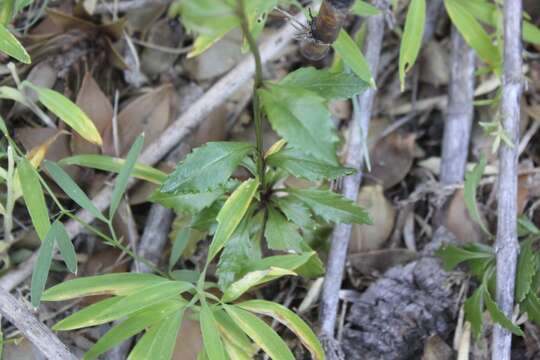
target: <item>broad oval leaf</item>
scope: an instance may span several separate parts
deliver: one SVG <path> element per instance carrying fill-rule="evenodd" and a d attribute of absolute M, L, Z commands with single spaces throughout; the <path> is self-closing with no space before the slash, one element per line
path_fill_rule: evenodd
<path fill-rule="evenodd" d="M 156 323 L 161 321 L 164 317 L 168 316 L 173 312 L 182 308 L 186 305 L 183 302 L 175 300 L 167 300 L 167 301 L 148 307 L 134 314 L 119 324 L 114 326 L 102 336 L 99 339 L 85 354 L 83 360 L 89 360 L 94 359 L 129 338 L 144 330 L 148 327 Z"/>
<path fill-rule="evenodd" d="M 217 327 L 217 323 L 212 312 L 212 311 L 205 300 L 201 301 L 200 319 L 200 323 L 201 329 L 204 345 L 205 350 L 207 354 L 210 359 L 223 360 L 227 360 L 226 356 L 222 341 Z"/>
<path fill-rule="evenodd" d="M 232 194 L 227 200 L 218 214 L 217 217 L 218 226 L 215 233 L 211 244 L 209 250 L 207 262 L 211 262 L 218 252 L 223 248 L 246 213 L 258 188 L 259 184 L 258 180 L 254 179 L 250 179 L 241 184 Z"/>
<path fill-rule="evenodd" d="M 77 155 L 66 158 L 59 161 L 59 165 L 73 165 L 86 167 L 109 172 L 119 173 L 125 164 L 126 160 L 105 155 L 96 155 L 92 154 L 90 155 Z M 147 181 L 156 184 L 161 185 L 166 178 L 167 174 L 153 167 L 140 163 L 136 163 L 133 169 L 132 176 L 138 179 Z"/>
<path fill-rule="evenodd" d="M 78 278 L 61 283 L 46 290 L 43 295 L 42 301 L 56 301 L 67 300 L 75 298 L 96 295 L 114 295 L 121 296 L 128 295 L 142 288 L 152 285 L 170 281 L 167 279 L 153 274 L 131 273 L 113 273 L 109 274 Z"/>
<path fill-rule="evenodd" d="M 358 46 L 345 30 L 341 29 L 338 37 L 332 45 L 334 49 L 341 57 L 344 63 L 348 65 L 353 72 L 361 79 L 373 87 L 376 87 L 375 82 L 368 63 Z"/>
<path fill-rule="evenodd" d="M 366 211 L 351 201 L 336 193 L 329 190 L 309 189 L 286 189 L 291 195 L 307 205 L 313 212 L 326 220 L 341 223 L 371 224 L 372 222 Z"/>
<path fill-rule="evenodd" d="M 250 300 L 236 305 L 253 313 L 270 316 L 277 320 L 287 327 L 298 336 L 299 339 L 310 352 L 313 359 L 320 360 L 324 360 L 325 358 L 324 352 L 318 339 L 311 329 L 300 317 L 290 310 L 280 304 L 263 300 Z"/>
<path fill-rule="evenodd" d="M 294 360 L 294 357 L 287 345 L 271 327 L 251 313 L 236 306 L 228 305 L 223 305 L 223 307 L 239 327 L 274 360 Z"/>
<path fill-rule="evenodd" d="M 53 179 L 68 196 L 80 206 L 85 209 L 97 218 L 107 223 L 107 220 L 103 214 L 99 211 L 88 197 L 63 169 L 55 163 L 45 160 L 44 165 Z"/>
<path fill-rule="evenodd" d="M 200 192 L 212 190 L 226 182 L 245 157 L 253 150 L 253 145 L 241 142 L 210 142 L 196 149 L 190 154 L 186 158 L 183 162 L 178 165 L 174 172 L 169 175 L 163 184 L 161 192 Z"/>
<path fill-rule="evenodd" d="M 31 59 L 28 53 L 16 38 L 2 25 L 0 25 L 0 51 L 5 53 L 23 63 L 27 64 L 31 64 Z"/>
<path fill-rule="evenodd" d="M 129 179 L 131 175 L 137 159 L 142 149 L 144 142 L 144 134 L 141 134 L 136 140 L 131 147 L 126 157 L 126 160 L 115 181 L 115 185 L 111 197 L 111 202 L 109 210 L 109 218 L 112 219 L 119 205 L 123 195 L 127 188 Z"/>
<path fill-rule="evenodd" d="M 53 90 L 38 86 L 27 82 L 22 82 L 24 84 L 32 89 L 37 93 L 39 101 L 50 111 L 67 124 L 81 136 L 88 141 L 97 145 L 102 145 L 102 138 L 91 119 L 74 103 L 63 95 Z"/>
<path fill-rule="evenodd" d="M 170 360 L 176 344 L 177 335 L 181 325 L 184 313 L 184 309 L 182 308 L 168 316 L 159 323 L 152 326 L 139 341 L 128 357 L 128 360 L 146 360 L 150 359 L 155 360 Z"/>
<path fill-rule="evenodd" d="M 50 224 L 48 211 L 37 171 L 26 158 L 22 158 L 19 160 L 17 170 L 24 199 L 34 227 L 40 239 L 43 241 L 50 229 Z"/>
<path fill-rule="evenodd" d="M 401 90 L 403 91 L 405 82 L 405 74 L 414 64 L 419 53 L 422 41 L 424 31 L 426 10 L 426 5 L 425 0 L 411 0 L 408 10 L 399 54 L 399 73 L 401 86 Z"/>

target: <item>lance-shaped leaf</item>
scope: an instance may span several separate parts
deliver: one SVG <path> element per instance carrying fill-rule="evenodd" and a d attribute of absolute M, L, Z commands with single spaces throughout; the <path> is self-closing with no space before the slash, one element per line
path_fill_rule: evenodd
<path fill-rule="evenodd" d="M 223 360 L 227 359 L 224 347 L 217 327 L 217 323 L 215 319 L 212 311 L 205 300 L 201 301 L 200 321 L 201 331 L 203 339 L 205 350 L 210 359 Z"/>
<path fill-rule="evenodd" d="M 344 176 L 353 174 L 356 170 L 349 168 L 328 164 L 302 154 L 299 150 L 287 148 L 276 153 L 268 157 L 267 161 L 268 165 L 275 166 L 283 169 L 295 177 L 301 178 L 312 181 L 318 181 L 327 179 L 332 180 Z"/>
<path fill-rule="evenodd" d="M 53 179 L 68 196 L 80 206 L 85 209 L 97 218 L 105 222 L 107 221 L 104 215 L 99 211 L 88 197 L 63 169 L 55 163 L 45 160 L 44 165 Z"/>
<path fill-rule="evenodd" d="M 289 349 L 287 345 L 271 327 L 251 313 L 236 306 L 224 305 L 223 307 L 239 327 L 258 345 L 273 359 L 286 360 L 294 360 L 294 356 Z"/>
<path fill-rule="evenodd" d="M 488 289 L 487 284 L 483 284 L 482 287 L 484 292 L 484 296 L 485 305 L 493 321 L 497 323 L 514 334 L 520 336 L 524 336 L 523 332 L 520 327 L 513 323 L 502 311 L 498 306 L 496 302 L 492 299 Z"/>
<path fill-rule="evenodd" d="M 128 360 L 145 360 L 149 359 L 158 360 L 170 360 L 176 344 L 177 335 L 181 325 L 184 313 L 184 309 L 182 308 L 168 316 L 159 323 L 153 325 L 138 342 L 128 357 Z"/>
<path fill-rule="evenodd" d="M 537 269 L 537 260 L 536 255 L 532 248 L 532 240 L 530 239 L 525 241 L 520 250 L 517 268 L 516 280 L 515 297 L 518 302 L 522 302 L 531 290 L 533 279 Z"/>
<path fill-rule="evenodd" d="M 321 360 L 325 359 L 324 352 L 320 343 L 317 337 L 311 329 L 300 317 L 290 310 L 280 304 L 263 300 L 250 300 L 236 305 L 251 312 L 272 317 L 280 322 L 296 334 L 305 347 L 310 351 L 313 359 L 317 360 Z"/>
<path fill-rule="evenodd" d="M 38 251 L 37 259 L 32 273 L 31 286 L 31 302 L 33 306 L 37 308 L 39 306 L 50 268 L 52 259 L 55 241 L 57 234 L 57 226 L 51 226 L 42 243 Z"/>
<path fill-rule="evenodd" d="M 481 227 L 484 232 L 491 237 L 492 236 L 483 221 L 478 208 L 476 199 L 477 195 L 477 190 L 485 169 L 486 165 L 486 158 L 482 156 L 479 163 L 470 171 L 465 174 L 464 197 L 465 202 L 468 212 L 472 219 L 478 223 Z"/>
<path fill-rule="evenodd" d="M 426 10 L 426 5 L 425 0 L 412 0 L 409 5 L 400 49 L 399 60 L 399 73 L 402 92 L 404 88 L 405 78 L 406 72 L 410 70 L 414 64 L 420 50 L 424 31 Z"/>
<path fill-rule="evenodd" d="M 14 58 L 23 63 L 27 64 L 31 64 L 31 59 L 28 53 L 16 38 L 2 25 L 0 25 L 0 51 Z"/>
<path fill-rule="evenodd" d="M 74 246 L 64 226 L 61 222 L 57 220 L 52 226 L 56 227 L 55 231 L 56 233 L 56 243 L 63 259 L 65 264 L 69 271 L 75 274 L 77 273 L 77 257 Z"/>
<path fill-rule="evenodd" d="M 294 197 L 306 204 L 317 215 L 328 221 L 340 223 L 348 223 L 371 224 L 371 220 L 367 212 L 353 202 L 336 193 L 329 190 L 309 189 L 288 189 L 287 191 Z"/>
<path fill-rule="evenodd" d="M 227 200 L 218 214 L 217 217 L 218 226 L 215 233 L 211 244 L 209 250 L 207 262 L 211 262 L 217 254 L 226 244 L 246 213 L 249 207 L 259 185 L 259 182 L 255 179 L 250 179 L 241 184 L 231 195 Z"/>
<path fill-rule="evenodd" d="M 232 283 L 224 292 L 222 299 L 225 302 L 232 302 L 249 290 L 254 287 L 271 281 L 281 277 L 290 275 L 295 277 L 296 273 L 286 269 L 272 267 L 268 269 L 250 272 L 237 281 Z"/>
<path fill-rule="evenodd" d="M 482 328 L 483 320 L 483 310 L 484 306 L 483 297 L 483 291 L 482 287 L 480 287 L 474 291 L 473 295 L 466 300 L 464 306 L 465 315 L 465 319 L 470 323 L 473 334 L 476 338 L 480 335 Z"/>
<path fill-rule="evenodd" d="M 325 99 L 310 91 L 298 87 L 278 85 L 269 85 L 264 89 L 258 91 L 263 107 L 274 130 L 288 142 L 290 146 L 332 165 L 338 165 L 336 154 L 336 144 L 337 140 L 334 127 L 330 119 L 330 114 L 325 103 Z"/>
<path fill-rule="evenodd" d="M 339 99 L 347 99 L 364 91 L 369 85 L 354 74 L 345 72 L 335 73 L 328 70 L 321 70 L 310 67 L 303 67 L 287 75 L 280 83 L 282 85 L 297 86 L 313 92 L 322 97 L 328 100 Z"/>
<path fill-rule="evenodd" d="M 371 72 L 369 64 L 363 55 L 358 46 L 346 31 L 342 29 L 340 32 L 338 37 L 332 45 L 334 49 L 341 57 L 344 63 L 349 66 L 352 71 L 361 79 L 373 87 L 375 87 L 375 81 Z"/>
<path fill-rule="evenodd" d="M 41 103 L 50 111 L 67 124 L 81 136 L 88 141 L 97 145 L 102 145 L 102 138 L 94 124 L 90 118 L 74 103 L 63 95 L 53 90 L 42 87 L 32 84 L 29 82 L 24 82 L 25 85 L 29 87 L 37 93 L 40 104 Z"/>
<path fill-rule="evenodd" d="M 113 273 L 109 274 L 78 278 L 63 282 L 46 290 L 43 295 L 43 301 L 56 301 L 67 300 L 80 297 L 96 295 L 115 295 L 119 296 L 128 295 L 142 288 L 155 284 L 170 281 L 167 279 L 153 274 L 131 273 Z"/>
<path fill-rule="evenodd" d="M 20 158 L 17 169 L 24 199 L 34 227 L 40 239 L 43 241 L 50 228 L 50 224 L 48 211 L 37 171 L 26 158 Z"/>
<path fill-rule="evenodd" d="M 218 186 L 224 184 L 229 178 L 242 161 L 253 149 L 253 145 L 243 142 L 210 142 L 205 145 L 196 149 L 189 155 L 185 159 L 165 181 L 161 189 L 162 192 L 200 192 L 213 190 Z"/>

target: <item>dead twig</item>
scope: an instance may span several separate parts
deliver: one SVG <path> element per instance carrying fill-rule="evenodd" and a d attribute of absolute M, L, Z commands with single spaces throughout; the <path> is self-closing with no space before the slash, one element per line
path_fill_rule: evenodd
<path fill-rule="evenodd" d="M 323 286 L 320 315 L 321 327 L 321 334 L 325 341 L 333 341 L 338 307 L 338 296 L 341 285 L 352 226 L 348 224 L 338 224 L 334 230 L 331 247 L 328 259 L 327 269 Z M 365 146 L 363 146 L 367 135 L 376 89 L 370 88 L 360 95 L 355 100 L 360 111 L 356 111 L 349 131 L 349 139 L 347 155 L 345 162 L 347 166 L 357 169 L 357 174 L 344 178 L 343 189 L 343 195 L 347 198 L 356 201 L 360 184 L 362 179 L 362 170 Z M 367 34 L 364 52 L 375 79 L 377 73 L 385 25 L 384 13 L 387 11 L 388 1 L 381 1 L 382 14 L 370 17 L 367 21 Z M 332 353 L 327 354 L 331 360 Z M 333 349 L 333 346 L 326 346 Z"/>
<path fill-rule="evenodd" d="M 0 288 L 0 313 L 7 319 L 29 340 L 36 346 L 45 357 L 49 359 L 60 360 L 75 360 L 77 359 L 49 328 L 37 319 L 27 308 L 21 301 L 16 298 L 3 288 Z"/>
<path fill-rule="evenodd" d="M 522 92 L 522 44 L 521 40 L 522 22 L 522 0 L 506 0 L 503 7 L 504 47 L 504 70 L 502 82 L 503 86 L 500 113 L 504 130 L 514 145 L 501 144 L 499 152 L 498 210 L 498 217 L 496 247 L 496 299 L 499 306 L 506 316 L 511 317 L 513 310 L 514 290 L 517 258 L 519 249 L 517 234 L 518 154 L 520 111 L 520 103 Z M 493 331 L 492 354 L 492 360 L 509 360 L 511 355 L 511 344 L 512 334 L 501 326 L 496 324 Z"/>

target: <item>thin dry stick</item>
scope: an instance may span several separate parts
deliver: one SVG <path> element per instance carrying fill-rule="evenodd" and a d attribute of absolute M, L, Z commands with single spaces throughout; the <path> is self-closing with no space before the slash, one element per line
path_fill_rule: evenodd
<path fill-rule="evenodd" d="M 3 288 L 0 288 L 0 313 L 20 331 L 46 358 L 54 360 L 75 360 L 77 359 L 49 328 L 38 320 L 20 301 Z"/>
<path fill-rule="evenodd" d="M 440 180 L 443 185 L 455 185 L 463 182 L 467 159 L 474 109 L 473 105 L 474 95 L 474 81 L 475 59 L 474 51 L 467 44 L 456 28 L 452 27 L 451 39 L 452 47 L 448 105 L 442 147 L 441 173 Z"/>
<path fill-rule="evenodd" d="M 503 142 L 499 150 L 498 215 L 496 246 L 496 298 L 499 306 L 506 316 L 511 317 L 513 308 L 516 265 L 519 248 L 517 237 L 517 209 L 518 155 L 520 110 L 520 103 L 522 92 L 522 44 L 521 40 L 522 20 L 522 0 L 505 0 L 503 9 L 504 29 L 504 70 L 502 82 L 503 87 L 500 113 L 504 130 L 511 139 L 513 146 L 508 146 Z M 511 355 L 511 344 L 512 334 L 499 325 L 495 325 L 493 333 L 492 360 L 509 360 Z"/>
<path fill-rule="evenodd" d="M 333 340 L 338 307 L 338 296 L 341 284 L 350 236 L 352 228 L 350 224 L 338 224 L 334 230 L 332 238 L 332 244 L 328 258 L 327 269 L 323 286 L 320 315 L 321 327 L 321 335 L 328 341 Z M 345 162 L 347 166 L 354 168 L 358 170 L 355 175 L 346 177 L 343 184 L 343 195 L 347 198 L 356 201 L 359 187 L 362 177 L 362 170 L 364 154 L 362 145 L 368 130 L 374 98 L 376 93 L 376 89 L 370 88 L 356 98 L 360 111 L 356 112 L 350 128 L 348 149 Z M 382 14 L 370 17 L 367 21 L 367 34 L 364 52 L 372 73 L 375 79 L 377 73 L 385 25 L 384 14 L 389 3 L 384 0 L 381 4 Z"/>
<path fill-rule="evenodd" d="M 183 140 L 213 111 L 223 104 L 227 99 L 253 76 L 255 68 L 253 57 L 249 56 L 239 64 L 204 94 L 173 123 L 163 132 L 161 136 L 148 146 L 142 154 L 139 161 L 149 165 L 155 164 Z M 261 57 L 263 62 L 267 62 L 281 53 L 295 36 L 295 28 L 288 24 L 261 45 Z M 36 253 L 24 264 L 25 273 L 18 273 L 16 277 L 9 277 L 9 288 L 6 284 L 5 277 L 0 279 L 0 287 L 7 289 L 17 285 L 14 280 L 23 280 L 30 275 L 33 264 L 37 257 Z M 102 211 L 109 207 L 112 189 L 106 186 L 92 200 L 95 206 Z M 66 223 L 66 230 L 72 239 L 84 229 L 84 225 L 73 220 Z M 89 212 L 82 210 L 76 214 L 84 223 L 89 223 L 95 219 Z M 298 17 L 297 20 L 305 23 L 305 17 Z"/>

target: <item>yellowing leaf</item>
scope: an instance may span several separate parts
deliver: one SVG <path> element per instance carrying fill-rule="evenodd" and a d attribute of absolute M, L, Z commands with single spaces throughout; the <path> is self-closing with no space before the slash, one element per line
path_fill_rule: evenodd
<path fill-rule="evenodd" d="M 18 60 L 26 64 L 31 64 L 31 59 L 27 52 L 17 39 L 2 25 L 0 25 L 0 51 L 1 51 Z"/>

